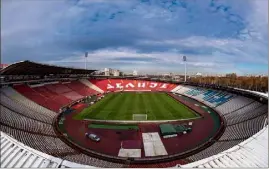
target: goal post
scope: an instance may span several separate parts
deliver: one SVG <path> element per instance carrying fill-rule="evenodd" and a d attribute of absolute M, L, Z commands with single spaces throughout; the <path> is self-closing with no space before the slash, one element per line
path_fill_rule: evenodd
<path fill-rule="evenodd" d="M 147 114 L 133 114 L 133 120 L 136 121 L 143 121 L 147 120 Z"/>

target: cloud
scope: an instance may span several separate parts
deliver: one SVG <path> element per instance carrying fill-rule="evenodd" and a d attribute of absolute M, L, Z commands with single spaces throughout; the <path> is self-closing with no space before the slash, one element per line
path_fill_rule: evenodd
<path fill-rule="evenodd" d="M 99 69 L 106 67 L 122 68 L 129 71 L 135 68 L 152 72 L 156 69 L 166 72 L 172 71 L 177 72 L 183 72 L 181 58 L 184 54 L 188 57 L 189 71 L 209 72 L 227 72 L 232 71 L 240 73 L 267 73 L 268 39 L 267 29 L 268 25 L 268 0 L 255 1 L 251 0 L 210 0 L 198 1 L 192 0 L 188 1 L 176 0 L 172 1 L 150 0 L 133 1 L 117 0 L 75 0 L 39 1 L 29 0 L 25 1 L 9 0 L 2 0 L 2 6 L 1 53 L 4 62 L 9 63 L 28 59 L 40 62 L 47 62 L 64 65 L 81 67 L 84 60 L 83 53 L 89 51 L 89 66 Z"/>

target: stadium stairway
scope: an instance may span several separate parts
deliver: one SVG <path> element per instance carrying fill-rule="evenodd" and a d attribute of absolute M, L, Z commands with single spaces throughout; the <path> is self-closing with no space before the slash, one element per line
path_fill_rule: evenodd
<path fill-rule="evenodd" d="M 105 92 L 94 84 L 92 83 L 88 80 L 84 79 L 80 79 L 79 81 L 90 88 L 95 90 L 96 91 L 100 93 L 104 93 Z"/>
<path fill-rule="evenodd" d="M 183 87 L 180 85 L 176 86 L 173 90 L 172 88 L 171 92 L 175 92 L 181 88 Z"/>

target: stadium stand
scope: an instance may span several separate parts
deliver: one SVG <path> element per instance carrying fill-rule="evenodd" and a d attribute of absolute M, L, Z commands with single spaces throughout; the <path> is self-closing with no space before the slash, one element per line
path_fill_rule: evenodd
<path fill-rule="evenodd" d="M 223 114 L 224 115 L 240 109 L 241 108 L 242 108 L 247 105 L 252 103 L 253 102 L 255 101 L 253 100 L 242 96 L 238 96 L 236 97 L 235 97 L 230 101 L 223 104 L 217 107 L 216 106 L 216 110 L 217 110 Z"/>
<path fill-rule="evenodd" d="M 15 90 L 29 99 L 40 105 L 49 109 L 55 112 L 58 112 L 61 107 L 66 105 L 74 101 L 81 99 L 85 96 L 89 96 L 95 94 L 97 94 L 97 92 L 85 86 L 79 82 L 73 82 L 71 83 L 59 83 L 38 85 L 37 87 L 32 87 L 25 85 L 18 85 L 14 86 Z M 84 95 L 80 95 L 77 91 L 74 90 L 78 89 L 80 87 L 79 92 L 83 94 Z"/>
<path fill-rule="evenodd" d="M 44 123 L 52 124 L 53 119 L 55 115 L 56 115 L 55 113 L 53 114 L 54 116 L 51 116 L 47 114 L 44 112 L 38 112 L 27 107 L 20 103 L 16 101 L 11 99 L 3 94 L 1 94 L 1 97 L 0 104 L 4 106 L 9 108 L 11 110 L 28 118 L 43 122 Z"/>
<path fill-rule="evenodd" d="M 264 123 L 266 119 L 266 115 L 263 115 L 251 120 L 240 123 L 226 127 L 225 131 L 219 140 L 214 143 L 213 145 L 198 153 L 189 157 L 187 157 L 191 160 L 195 161 L 203 159 L 222 152 L 223 151 L 233 147 L 260 131 L 264 126 Z"/>
<path fill-rule="evenodd" d="M 48 168 L 57 168 L 61 165 L 62 159 L 57 158 L 35 150 L 19 142 L 13 138 L 2 132 L 1 133 L 1 168 L 8 168 L 6 167 L 15 168 L 29 167 L 36 168 L 43 168 L 47 167 Z"/>
<path fill-rule="evenodd" d="M 268 166 L 268 125 L 261 130 L 261 131 L 254 135 L 250 138 L 231 148 L 216 155 L 191 163 L 184 165 L 178 165 L 175 167 L 186 168 L 216 168 L 220 167 L 224 168 L 229 167 L 252 167 L 267 168 Z"/>
<path fill-rule="evenodd" d="M 216 109 L 224 118 L 226 127 L 219 139 L 211 140 L 212 145 L 197 153 L 186 158 L 190 163 L 185 165 L 178 165 L 175 167 L 247 167 L 268 167 L 268 105 L 243 96 L 237 95 L 222 91 L 191 86 L 183 85 L 167 85 L 166 90 L 160 87 L 165 84 L 158 82 L 154 88 L 150 87 L 150 81 L 127 80 L 115 79 L 96 80 L 90 79 L 82 79 L 77 81 L 36 85 L 16 85 L 14 88 L 10 87 L 2 87 L 0 104 L 1 112 L 1 167 L 46 167 L 57 168 L 80 167 L 128 167 L 128 165 L 110 162 L 92 157 L 80 152 L 63 142 L 55 132 L 52 125 L 60 106 L 69 103 L 78 98 L 107 91 L 107 85 L 110 84 L 114 86 L 118 83 L 126 84 L 130 82 L 134 84 L 145 82 L 145 89 L 154 91 L 165 90 L 188 96 L 198 100 Z M 37 74 L 35 73 L 44 74 L 61 72 L 68 75 L 74 71 L 76 74 L 93 72 L 90 70 L 78 70 L 58 67 L 45 65 L 37 66 L 37 63 L 27 61 L 10 65 L 1 72 L 5 74 L 20 74 L 24 73 Z M 29 71 L 24 68 L 27 66 L 36 71 Z M 134 89 L 141 90 L 138 86 Z"/>
<path fill-rule="evenodd" d="M 84 165 L 75 163 L 58 158 L 51 156 L 31 148 L 26 145 L 23 144 L 12 137 L 2 132 L 1 133 L 1 163 L 0 167 L 3 168 L 57 168 L 68 168 L 72 167 L 85 168 L 90 168 L 93 166 Z"/>
<path fill-rule="evenodd" d="M 131 80 L 113 79 L 103 79 L 99 80 L 95 79 L 90 79 L 89 81 L 96 86 L 97 86 L 103 90 L 104 91 L 118 91 L 124 89 L 122 90 L 129 91 L 138 91 L 136 90 L 143 91 L 170 91 L 176 87 L 176 85 L 167 83 L 157 82 L 153 81 L 135 80 Z"/>
<path fill-rule="evenodd" d="M 173 90 L 172 88 L 171 92 L 175 93 L 180 89 L 183 87 L 180 85 L 176 86 Z"/>
<path fill-rule="evenodd" d="M 184 89 L 180 90 L 179 93 L 187 96 L 196 98 L 198 100 L 202 101 L 212 107 L 216 107 L 223 104 L 232 98 L 233 98 L 234 95 L 230 94 L 226 92 L 222 91 L 209 90 L 197 87 L 195 87 L 185 86 Z"/>
<path fill-rule="evenodd" d="M 49 116 L 53 117 L 55 116 L 55 112 L 52 111 L 46 108 L 41 106 L 25 97 L 12 88 L 10 87 L 5 87 L 1 89 L 2 93 L 8 97 L 13 99 L 14 100 L 15 100 L 25 106 L 37 112 L 41 112 Z"/>
<path fill-rule="evenodd" d="M 64 154 L 69 153 L 73 153 L 76 151 L 74 150 L 68 146 L 58 138 L 55 136 L 50 136 L 42 135 L 38 133 L 32 133 L 28 131 L 18 130 L 17 128 L 13 128 L 8 126 L 2 125 L 1 128 L 2 131 L 12 136 L 17 140 L 25 144 L 34 149 L 57 157 L 61 157 Z"/>
<path fill-rule="evenodd" d="M 84 79 L 80 79 L 79 81 L 85 85 L 89 87 L 88 88 L 92 89 L 100 93 L 104 93 L 104 89 L 103 91 L 102 88 L 101 89 L 99 85 L 98 88 L 95 84 L 88 80 Z"/>
<path fill-rule="evenodd" d="M 268 110 L 266 109 L 269 108 L 265 105 L 262 105 L 262 104 L 258 102 L 255 102 L 242 108 L 237 111 L 230 113 L 229 113 L 224 116 L 227 122 L 227 125 L 230 125 L 242 122 L 248 120 L 252 118 L 254 118 L 263 114 L 266 114 Z"/>
<path fill-rule="evenodd" d="M 77 81 L 72 81 L 69 83 L 65 83 L 66 87 L 67 86 L 74 91 L 75 91 L 79 94 L 83 96 L 89 96 L 94 94 L 98 94 L 98 92 L 97 92 L 98 90 L 94 90 L 87 86 L 82 83 L 83 82 Z"/>
<path fill-rule="evenodd" d="M 2 90 L 5 98 L 1 100 L 1 109 L 3 109 L 3 114 L 1 124 L 3 124 L 2 131 L 12 135 L 19 141 L 35 149 L 62 159 L 65 160 L 72 161 L 69 163 L 77 163 L 95 166 L 105 167 L 109 166 L 122 167 L 124 164 L 113 163 L 90 157 L 81 153 L 79 153 L 62 142 L 55 134 L 51 125 L 56 113 L 50 116 L 48 116 L 41 112 L 39 112 L 41 108 L 37 108 L 33 109 L 28 107 L 24 107 L 23 102 L 18 102 L 19 98 L 24 98 L 10 88 L 7 88 Z M 203 159 L 222 152 L 234 146 L 247 139 L 261 130 L 263 127 L 267 118 L 266 114 L 268 106 L 241 96 L 237 96 L 222 105 L 229 109 L 224 114 L 228 125 L 223 135 L 216 141 L 213 145 L 198 153 L 189 157 L 188 159 L 195 161 Z M 35 110 L 39 110 L 37 112 L 47 117 L 47 121 L 41 121 L 41 117 L 33 116 L 31 115 L 36 114 Z M 184 94 L 194 94 L 192 93 L 187 93 L 187 87 L 184 86 Z M 9 97 L 5 94 L 8 93 L 12 98 Z M 18 100 L 13 99 L 15 95 Z M 12 105 L 16 105 L 11 108 L 8 108 Z M 232 104 L 235 100 L 236 105 Z M 50 120 L 49 124 L 45 123 Z M 204 94 L 207 90 L 203 90 Z M 227 110 L 224 107 L 223 110 Z M 39 105 L 34 105 L 40 107 Z M 9 118 L 14 117 L 16 118 Z"/>
<path fill-rule="evenodd" d="M 40 134 L 56 136 L 54 132 L 53 127 L 51 124 L 44 123 L 39 121 L 28 118 L 12 111 L 10 109 L 0 105 L 1 111 L 1 119 L 0 121 L 2 125 L 4 124 L 8 126 L 13 126 L 11 127 L 23 130 L 27 130 L 36 133 L 40 133 Z"/>
<path fill-rule="evenodd" d="M 255 134 L 259 131 L 264 127 L 264 123 L 267 117 L 267 114 L 264 114 L 264 115 L 256 117 L 256 118 L 231 125 L 227 126 L 224 133 L 219 140 L 229 140 L 244 139 L 248 138 Z"/>
<path fill-rule="evenodd" d="M 61 95 L 63 95 L 67 98 L 73 101 L 78 100 L 83 98 L 83 96 L 78 94 L 77 92 L 71 91 L 72 92 L 68 92 Z"/>

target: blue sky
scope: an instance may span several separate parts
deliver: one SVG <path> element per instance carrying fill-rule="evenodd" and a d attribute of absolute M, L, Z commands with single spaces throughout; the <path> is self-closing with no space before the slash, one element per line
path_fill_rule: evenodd
<path fill-rule="evenodd" d="M 3 63 L 11 63 L 24 60 L 28 60 L 65 66 L 84 67 L 84 51 L 89 52 L 88 63 L 88 68 L 101 69 L 108 67 L 115 68 L 125 71 L 131 71 L 135 69 L 139 72 L 156 73 L 163 73 L 168 72 L 181 73 L 185 71 L 181 56 L 186 55 L 188 60 L 188 73 L 200 72 L 206 74 L 211 74 L 235 72 L 239 74 L 268 74 L 268 0 L 262 0 L 132 0 L 2 0 L 1 21 L 1 54 Z"/>

